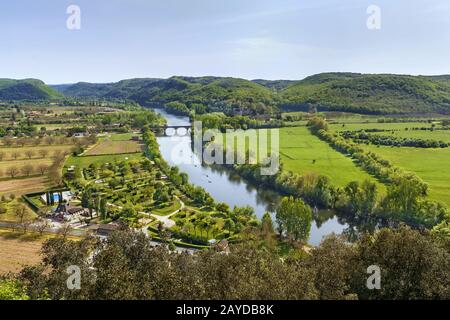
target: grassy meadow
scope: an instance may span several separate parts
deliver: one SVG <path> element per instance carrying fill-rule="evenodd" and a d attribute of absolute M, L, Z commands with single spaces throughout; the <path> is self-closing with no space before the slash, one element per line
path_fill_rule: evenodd
<path fill-rule="evenodd" d="M 142 152 L 142 146 L 136 141 L 115 141 L 105 140 L 100 142 L 92 148 L 85 152 L 84 156 L 102 155 L 106 155 L 110 154 L 112 155 L 116 154 L 133 153 Z"/>
<path fill-rule="evenodd" d="M 429 194 L 431 199 L 437 200 L 446 203 L 450 208 L 450 172 L 447 168 L 450 161 L 450 148 L 440 149 L 433 149 L 402 147 L 393 147 L 368 145 L 363 147 L 373 152 L 388 160 L 393 164 L 402 168 L 408 171 L 414 172 L 429 185 Z"/>
<path fill-rule="evenodd" d="M 357 166 L 355 164 L 351 158 L 347 157 L 331 148 L 327 143 L 312 135 L 306 127 L 296 127 L 294 128 L 282 128 L 280 132 L 280 156 L 286 170 L 301 174 L 312 172 L 328 176 L 335 185 L 340 186 L 344 186 L 352 181 L 363 181 L 367 179 L 372 181 L 376 181 L 376 179 Z M 381 190 L 385 189 L 383 184 L 378 183 Z"/>
<path fill-rule="evenodd" d="M 432 124 L 421 122 L 415 122 L 393 123 L 384 123 L 371 122 L 367 123 L 356 123 L 334 124 L 329 124 L 330 130 L 335 132 L 342 131 L 356 131 L 361 130 L 374 129 L 393 130 L 406 131 L 405 128 L 408 128 L 408 131 L 413 131 L 410 129 L 417 128 L 431 128 Z"/>

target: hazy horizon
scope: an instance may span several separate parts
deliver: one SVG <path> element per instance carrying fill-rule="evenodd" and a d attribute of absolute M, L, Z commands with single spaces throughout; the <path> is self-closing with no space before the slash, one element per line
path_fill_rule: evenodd
<path fill-rule="evenodd" d="M 0 52 L 0 77 L 13 79 L 36 78 L 48 84 L 70 84 L 79 82 L 108 83 L 134 78 L 168 78 L 175 75 L 198 77 L 207 75 L 248 79 L 285 80 L 300 80 L 311 75 L 326 72 L 345 72 L 387 74 L 432 75 L 450 74 L 450 3 L 445 0 L 419 0 L 403 1 L 381 0 L 323 0 L 309 1 L 287 0 L 276 1 L 272 0 L 218 0 L 213 2 L 206 0 L 177 0 L 155 1 L 133 0 L 99 0 L 94 2 L 85 0 L 58 1 L 44 0 L 18 0 L 0 3 L 0 33 L 4 47 Z M 66 23 L 70 15 L 65 11 L 73 3 L 81 9 L 80 30 L 68 30 Z M 371 15 L 366 9 L 375 4 L 381 11 L 380 29 L 371 30 L 367 26 L 367 20 Z"/>

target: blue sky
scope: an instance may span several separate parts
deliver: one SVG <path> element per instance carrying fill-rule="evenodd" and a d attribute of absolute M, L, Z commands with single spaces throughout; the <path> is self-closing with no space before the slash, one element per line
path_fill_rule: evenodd
<path fill-rule="evenodd" d="M 433 74 L 450 74 L 450 0 L 157 0 L 15 0 L 0 2 L 0 78 L 39 78 L 50 84 L 84 81 L 95 82 L 107 82 L 136 77 L 169 77 L 173 75 L 199 76 L 204 75 L 231 76 L 252 79 L 258 78 L 275 79 L 300 79 L 312 74 L 330 71 L 346 71 L 370 73 Z M 71 3 L 81 7 L 81 30 L 66 29 L 66 9 Z M 366 25 L 368 6 L 374 4 L 381 8 L 381 30 L 369 30 Z"/>

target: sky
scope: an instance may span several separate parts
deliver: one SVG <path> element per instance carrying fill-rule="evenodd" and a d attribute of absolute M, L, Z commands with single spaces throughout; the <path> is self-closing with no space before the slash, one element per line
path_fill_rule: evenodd
<path fill-rule="evenodd" d="M 138 77 L 166 78 L 174 75 L 197 76 L 209 75 L 238 77 L 249 79 L 300 79 L 316 73 L 341 71 L 366 73 L 431 74 L 450 74 L 450 0 L 70 0 L 15 0 L 0 2 L 0 78 L 38 78 L 49 84 L 73 83 L 81 81 L 94 82 L 111 82 Z M 69 29 L 66 20 L 78 17 L 66 12 L 70 4 L 80 7 L 80 29 Z M 379 9 L 379 16 L 367 9 L 374 5 Z M 378 28 L 368 27 L 367 20 L 374 22 Z"/>

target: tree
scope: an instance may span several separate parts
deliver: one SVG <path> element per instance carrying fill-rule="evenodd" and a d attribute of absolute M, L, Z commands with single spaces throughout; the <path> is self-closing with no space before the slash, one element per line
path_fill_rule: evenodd
<path fill-rule="evenodd" d="M 44 164 L 40 164 L 37 169 L 40 174 L 43 175 L 47 172 L 49 168 L 48 166 Z"/>
<path fill-rule="evenodd" d="M 32 221 L 26 220 L 22 222 L 21 221 L 20 226 L 22 230 L 23 234 L 26 234 L 32 224 Z"/>
<path fill-rule="evenodd" d="M 14 213 L 18 220 L 20 224 L 22 224 L 24 220 L 27 213 L 27 208 L 24 204 L 20 203 L 18 203 L 14 208 Z"/>
<path fill-rule="evenodd" d="M 410 217 L 414 216 L 418 207 L 420 199 L 427 193 L 426 185 L 418 184 L 416 180 L 409 176 L 401 176 L 396 178 L 388 188 L 387 196 L 384 199 L 382 205 L 382 210 L 387 213 L 390 213 L 393 217 L 410 216 Z"/>
<path fill-rule="evenodd" d="M 35 153 L 34 151 L 30 149 L 31 150 L 27 150 L 26 149 L 25 154 L 30 160 L 35 154 Z"/>
<path fill-rule="evenodd" d="M 3 139 L 3 142 L 5 146 L 9 147 L 13 144 L 14 140 L 12 139 L 13 138 L 7 137 Z"/>
<path fill-rule="evenodd" d="M 29 300 L 29 296 L 26 293 L 26 291 L 23 286 L 18 280 L 10 279 L 3 279 L 5 280 L 0 280 L 0 301 L 5 300 Z"/>
<path fill-rule="evenodd" d="M 261 225 L 261 234 L 264 241 L 268 247 L 273 248 L 275 247 L 276 243 L 274 236 L 275 235 L 272 218 L 268 212 L 267 212 L 263 215 Z"/>
<path fill-rule="evenodd" d="M 69 223 L 65 223 L 61 225 L 61 226 L 58 230 L 58 234 L 65 240 L 70 233 L 73 229 L 73 228 Z"/>
<path fill-rule="evenodd" d="M 366 234 L 357 244 L 358 256 L 352 267 L 352 290 L 362 299 L 397 299 L 401 300 L 422 299 L 437 299 L 450 296 L 450 252 L 428 233 L 422 233 L 416 230 L 412 230 L 408 227 L 403 226 L 396 230 L 390 229 L 383 229 L 373 235 Z M 370 290 L 365 286 L 358 285 L 365 282 L 367 278 L 367 269 L 368 265 L 375 265 L 379 267 L 381 272 L 381 290 Z"/>
<path fill-rule="evenodd" d="M 308 205 L 307 205 L 300 199 L 295 199 L 292 197 L 284 197 L 281 202 L 276 214 L 276 219 L 278 223 L 281 234 L 285 233 L 288 237 L 295 241 L 307 241 L 309 234 L 311 226 L 312 216 L 312 212 Z"/>
<path fill-rule="evenodd" d="M 55 143 L 55 138 L 51 136 L 47 136 L 45 140 L 46 140 L 45 142 L 49 145 L 51 145 Z"/>
<path fill-rule="evenodd" d="M 61 157 L 62 153 L 62 151 L 60 150 L 54 150 L 53 154 L 53 158 L 57 159 Z"/>
<path fill-rule="evenodd" d="M 11 154 L 12 158 L 15 160 L 21 156 L 21 153 L 17 151 L 13 151 Z"/>
<path fill-rule="evenodd" d="M 28 164 L 24 166 L 23 166 L 21 170 L 24 175 L 29 176 L 34 170 L 34 166 L 30 165 L 32 164 Z"/>
<path fill-rule="evenodd" d="M 349 183 L 345 188 L 345 192 L 348 197 L 348 201 L 347 205 L 350 212 L 354 214 L 367 217 L 371 215 L 375 210 L 377 203 L 377 188 L 376 184 L 366 180 L 360 185 L 357 181 Z"/>
<path fill-rule="evenodd" d="M 90 189 L 85 189 L 82 194 L 81 199 L 81 204 L 83 208 L 85 208 L 89 209 L 90 217 L 93 218 L 93 197 L 92 193 Z"/>
<path fill-rule="evenodd" d="M 356 253 L 354 247 L 346 243 L 343 238 L 332 235 L 325 238 L 322 242 L 319 247 L 313 250 L 311 258 L 307 262 L 311 268 L 315 270 L 315 287 L 317 288 L 320 299 L 344 300 L 355 299 L 356 295 L 352 291 L 350 285 L 352 278 L 352 271 L 354 268 Z M 367 276 L 366 272 L 366 278 L 358 286 L 365 286 Z M 363 271 L 367 270 L 369 263 Z"/>
<path fill-rule="evenodd" d="M 11 166 L 13 167 L 9 167 L 6 171 L 6 172 L 11 178 L 15 178 L 19 172 L 19 169 L 15 166 Z"/>
<path fill-rule="evenodd" d="M 170 199 L 170 197 L 168 193 L 167 187 L 164 186 L 156 187 L 155 193 L 154 191 L 153 196 L 153 200 L 157 202 L 163 203 L 169 201 Z"/>
<path fill-rule="evenodd" d="M 50 227 L 50 222 L 49 224 L 48 220 L 44 219 L 41 218 L 35 225 L 34 227 L 37 232 L 41 235 L 43 234 L 46 229 Z"/>
<path fill-rule="evenodd" d="M 105 198 L 101 198 L 99 202 L 99 212 L 100 216 L 102 219 L 106 219 L 108 214 L 107 207 L 107 199 Z"/>
<path fill-rule="evenodd" d="M 48 155 L 48 150 L 46 149 L 40 149 L 38 152 L 41 157 L 42 158 L 46 158 Z"/>

